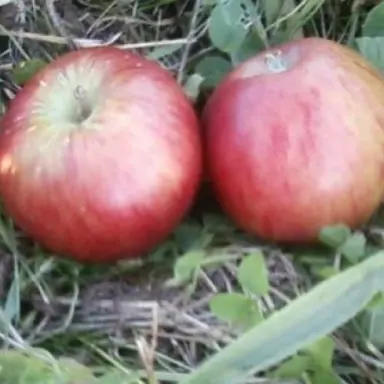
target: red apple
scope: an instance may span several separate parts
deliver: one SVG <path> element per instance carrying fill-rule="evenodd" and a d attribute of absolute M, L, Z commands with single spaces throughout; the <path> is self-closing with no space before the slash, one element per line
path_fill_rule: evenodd
<path fill-rule="evenodd" d="M 45 247 L 59 254 L 66 255 L 81 261 L 115 261 L 124 257 L 140 257 L 163 241 L 177 225 L 191 205 L 200 182 L 202 165 L 202 149 L 198 118 L 191 103 L 171 74 L 156 63 L 138 55 L 112 47 L 83 48 L 64 54 L 33 77 L 11 102 L 1 122 L 0 141 L 0 193 L 5 210 L 23 231 Z"/>
<path fill-rule="evenodd" d="M 240 227 L 261 238 L 279 242 L 315 242 L 320 230 L 325 226 L 343 223 L 353 228 L 365 224 L 378 207 L 384 192 L 384 78 L 366 60 L 355 51 L 335 42 L 318 38 L 303 38 L 268 49 L 241 63 L 226 76 L 214 91 L 207 103 L 203 112 L 208 173 L 214 190 L 224 209 Z"/>

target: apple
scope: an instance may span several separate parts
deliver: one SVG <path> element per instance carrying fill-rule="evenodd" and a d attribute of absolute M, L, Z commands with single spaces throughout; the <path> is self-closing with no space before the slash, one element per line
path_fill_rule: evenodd
<path fill-rule="evenodd" d="M 211 187 L 224 210 L 238 226 L 259 238 L 280 243 L 315 243 L 322 228 L 342 223 L 353 229 L 366 224 L 380 204 L 384 191 L 384 77 L 359 54 L 342 44 L 321 38 L 309 37 L 283 43 L 258 53 L 235 67 L 217 86 L 207 101 L 202 114 L 206 158 Z"/>
<path fill-rule="evenodd" d="M 29 80 L 10 103 L 1 123 L 0 132 L 0 194 L 4 210 L 21 230 L 50 251 L 85 262 L 112 262 L 120 259 L 141 257 L 169 236 L 191 206 L 199 186 L 202 172 L 202 149 L 200 123 L 192 104 L 171 74 L 157 63 L 137 54 L 109 46 L 78 49 L 64 54 L 45 67 Z"/>

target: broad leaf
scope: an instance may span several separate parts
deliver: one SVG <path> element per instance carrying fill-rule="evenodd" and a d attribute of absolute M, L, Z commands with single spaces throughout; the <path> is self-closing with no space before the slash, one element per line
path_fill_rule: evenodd
<path fill-rule="evenodd" d="M 24 84 L 38 73 L 47 63 L 45 61 L 36 58 L 21 62 L 17 65 L 15 67 L 12 71 L 12 75 L 13 79 L 17 84 L 22 85 Z"/>
<path fill-rule="evenodd" d="M 193 250 L 188 252 L 178 259 L 176 262 L 174 269 L 175 278 L 179 280 L 179 281 L 188 280 L 192 277 L 195 271 L 200 267 L 203 260 L 206 254 L 204 250 Z"/>
<path fill-rule="evenodd" d="M 341 246 L 348 238 L 351 234 L 350 229 L 346 226 L 342 224 L 338 224 L 330 226 L 324 227 L 320 232 L 319 236 L 319 240 L 323 243 L 333 248 L 337 248 Z"/>
<path fill-rule="evenodd" d="M 269 377 L 275 378 L 284 379 L 298 379 L 310 368 L 311 364 L 311 360 L 310 356 L 306 355 L 295 355 L 290 359 L 281 364 Z"/>
<path fill-rule="evenodd" d="M 311 345 L 307 348 L 307 352 L 311 355 L 316 364 L 327 370 L 332 370 L 332 364 L 333 356 L 335 348 L 335 343 L 332 338 L 328 337 L 324 337 Z"/>
<path fill-rule="evenodd" d="M 201 75 L 204 79 L 204 85 L 210 87 L 215 87 L 232 68 L 231 63 L 227 60 L 220 56 L 206 56 L 196 65 L 195 71 Z"/>
<path fill-rule="evenodd" d="M 191 74 L 187 79 L 187 80 L 184 85 L 184 91 L 189 98 L 194 102 L 196 101 L 200 93 L 201 86 L 204 81 L 204 79 L 201 75 L 197 74 Z"/>
<path fill-rule="evenodd" d="M 243 15 L 243 10 L 239 1 L 230 1 L 232 2 L 220 3 L 216 5 L 211 14 L 208 31 L 210 39 L 215 46 L 222 51 L 228 53 L 234 52 L 243 42 L 247 34 L 247 29 L 242 21 Z"/>
<path fill-rule="evenodd" d="M 362 232 L 356 232 L 351 235 L 340 248 L 340 252 L 350 261 L 353 263 L 357 262 L 365 256 L 366 246 L 367 240 Z"/>
<path fill-rule="evenodd" d="M 377 306 L 368 309 L 362 314 L 361 319 L 361 323 L 364 330 L 366 336 L 370 342 L 380 349 L 384 347 L 384 329 L 383 325 L 384 321 L 384 307 L 382 304 L 381 306 Z"/>
<path fill-rule="evenodd" d="M 371 9 L 366 18 L 362 26 L 362 32 L 363 36 L 368 37 L 376 37 L 380 36 L 384 37 L 384 1 L 379 4 Z"/>
<path fill-rule="evenodd" d="M 237 278 L 243 289 L 252 293 L 256 295 L 264 295 L 268 293 L 269 287 L 268 274 L 268 270 L 262 252 L 254 252 L 243 259 L 239 267 L 237 274 Z"/>
<path fill-rule="evenodd" d="M 231 53 L 231 59 L 234 66 L 239 64 L 244 61 L 254 56 L 264 49 L 266 48 L 265 42 L 258 32 L 256 28 L 252 28 L 238 48 L 238 49 Z"/>
<path fill-rule="evenodd" d="M 239 326 L 245 329 L 248 329 L 258 323 L 263 319 L 257 304 L 249 298 L 241 294 L 235 293 L 218 293 L 210 302 L 210 309 L 217 317 L 234 325 Z"/>
<path fill-rule="evenodd" d="M 384 37 L 362 37 L 355 40 L 357 47 L 359 51 L 370 63 L 380 71 L 384 71 Z"/>

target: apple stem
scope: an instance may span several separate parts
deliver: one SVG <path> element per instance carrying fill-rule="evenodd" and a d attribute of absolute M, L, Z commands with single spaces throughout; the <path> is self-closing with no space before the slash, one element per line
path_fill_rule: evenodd
<path fill-rule="evenodd" d="M 92 113 L 92 109 L 86 90 L 81 86 L 77 86 L 74 92 L 74 95 L 77 101 L 78 101 L 77 106 L 77 118 L 78 122 L 82 122 L 86 120 L 91 114 Z"/>
<path fill-rule="evenodd" d="M 284 60 L 282 53 L 280 50 L 272 52 L 266 53 L 265 57 L 265 61 L 268 68 L 271 72 L 280 73 L 278 72 L 283 72 L 287 70 L 287 66 L 285 61 Z"/>

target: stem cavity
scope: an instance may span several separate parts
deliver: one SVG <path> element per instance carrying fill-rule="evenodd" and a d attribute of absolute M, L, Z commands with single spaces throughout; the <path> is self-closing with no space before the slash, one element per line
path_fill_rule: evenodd
<path fill-rule="evenodd" d="M 87 92 L 82 86 L 78 85 L 75 89 L 74 92 L 74 96 L 76 100 L 76 114 L 74 117 L 75 122 L 77 123 L 81 123 L 88 119 L 90 116 L 92 112 L 92 108 L 88 93 Z"/>
<path fill-rule="evenodd" d="M 273 52 L 266 53 L 265 58 L 265 63 L 268 68 L 269 71 L 274 73 L 278 73 L 283 72 L 289 69 L 289 64 L 285 59 L 282 53 L 282 51 L 278 50 L 277 50 Z"/>

